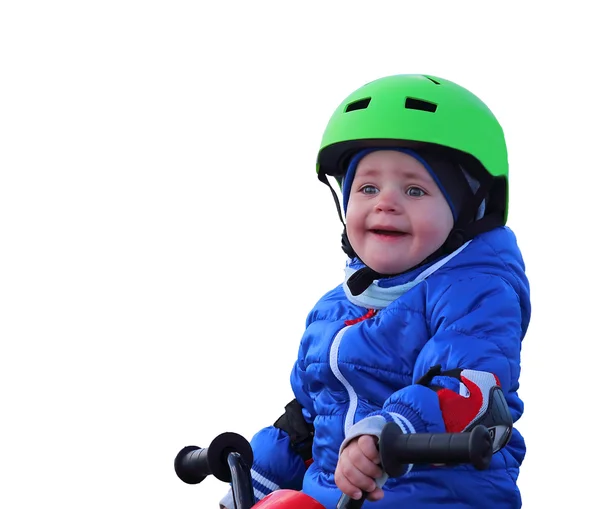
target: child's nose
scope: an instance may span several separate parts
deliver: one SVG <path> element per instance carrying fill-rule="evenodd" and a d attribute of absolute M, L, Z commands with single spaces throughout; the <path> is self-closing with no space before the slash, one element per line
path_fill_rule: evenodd
<path fill-rule="evenodd" d="M 376 205 L 376 209 L 381 211 L 390 212 L 398 212 L 402 209 L 401 198 L 401 194 L 396 190 L 381 190 Z"/>

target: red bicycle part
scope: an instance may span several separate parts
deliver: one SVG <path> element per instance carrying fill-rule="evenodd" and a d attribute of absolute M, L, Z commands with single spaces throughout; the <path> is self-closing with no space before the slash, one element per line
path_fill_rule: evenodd
<path fill-rule="evenodd" d="M 253 509 L 325 509 L 323 505 L 304 493 L 292 490 L 283 489 L 272 492 L 255 505 Z"/>

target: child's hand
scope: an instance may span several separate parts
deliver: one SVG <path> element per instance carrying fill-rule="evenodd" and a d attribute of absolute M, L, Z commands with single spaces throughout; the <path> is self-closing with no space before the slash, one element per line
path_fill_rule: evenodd
<path fill-rule="evenodd" d="M 382 476 L 383 472 L 379 465 L 380 460 L 376 437 L 369 435 L 361 435 L 350 442 L 343 450 L 339 458 L 335 473 L 335 482 L 339 489 L 344 493 L 357 500 L 362 497 L 362 491 L 368 493 L 367 500 L 376 501 L 382 499 L 384 495 L 383 490 L 377 486 L 374 479 Z"/>

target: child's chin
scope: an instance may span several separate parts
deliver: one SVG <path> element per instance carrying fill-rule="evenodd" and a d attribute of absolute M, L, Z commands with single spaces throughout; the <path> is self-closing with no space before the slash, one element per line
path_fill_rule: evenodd
<path fill-rule="evenodd" d="M 396 259 L 395 261 L 381 260 L 372 260 L 371 263 L 365 262 L 369 267 L 379 273 L 387 276 L 401 273 L 407 271 L 410 267 L 408 263 L 399 263 Z"/>

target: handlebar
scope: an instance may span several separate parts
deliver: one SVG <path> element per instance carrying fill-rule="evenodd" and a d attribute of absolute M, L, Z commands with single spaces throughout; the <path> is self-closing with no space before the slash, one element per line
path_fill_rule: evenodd
<path fill-rule="evenodd" d="M 174 462 L 176 474 L 184 483 L 195 484 L 202 482 L 209 475 L 213 475 L 218 479 L 224 482 L 231 482 L 232 476 L 228 461 L 228 454 L 234 452 L 240 454 L 241 458 L 246 464 L 251 466 L 253 462 L 253 451 L 247 440 L 239 434 L 228 432 L 221 434 L 214 439 L 208 448 L 202 448 L 195 446 L 184 447 L 177 455 Z"/>
<path fill-rule="evenodd" d="M 382 470 L 391 477 L 397 477 L 403 474 L 407 464 L 443 464 L 447 465 L 470 464 L 480 470 L 488 469 L 493 453 L 492 439 L 488 430 L 484 425 L 476 426 L 471 432 L 457 433 L 426 433 L 404 434 L 398 425 L 391 421 L 384 426 L 379 443 Z M 189 484 L 197 484 L 209 475 L 213 475 L 224 482 L 231 482 L 236 509 L 251 509 L 255 503 L 250 471 L 253 461 L 253 454 L 250 444 L 240 435 L 233 433 L 223 433 L 214 439 L 208 448 L 204 449 L 194 446 L 189 446 L 182 449 L 175 459 L 175 471 L 180 479 Z M 342 494 L 335 509 L 359 509 L 367 498 L 365 493 L 359 501 Z"/>
<path fill-rule="evenodd" d="M 254 459 L 252 448 L 246 439 L 236 433 L 226 432 L 216 437 L 206 449 L 195 446 L 184 447 L 176 456 L 174 464 L 176 473 L 181 480 L 189 484 L 196 484 L 202 482 L 208 475 L 212 475 L 224 482 L 231 482 L 235 509 L 250 509 L 255 503 L 251 474 L 250 470 Z"/>
<path fill-rule="evenodd" d="M 391 477 L 397 477 L 403 474 L 406 466 L 410 464 L 442 464 L 447 465 L 470 464 L 480 470 L 487 469 L 491 460 L 493 450 L 491 437 L 486 427 L 482 425 L 476 426 L 471 432 L 461 433 L 426 433 L 404 434 L 396 423 L 390 422 L 384 426 L 379 443 L 382 470 Z M 336 509 L 359 509 L 367 498 L 364 492 L 360 500 L 356 500 L 344 494 L 337 504 Z"/>
<path fill-rule="evenodd" d="M 482 425 L 476 426 L 471 432 L 463 433 L 403 434 L 399 427 L 393 423 L 387 423 L 382 432 L 379 446 L 383 470 L 391 477 L 396 477 L 402 473 L 405 465 L 410 464 L 432 464 L 441 463 L 447 465 L 471 464 L 480 471 L 488 468 L 492 455 L 492 440 L 487 428 Z"/>

